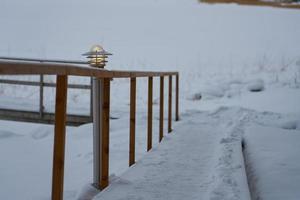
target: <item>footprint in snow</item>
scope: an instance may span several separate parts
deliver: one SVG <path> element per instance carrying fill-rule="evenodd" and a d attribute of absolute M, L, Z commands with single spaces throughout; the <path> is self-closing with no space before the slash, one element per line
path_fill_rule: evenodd
<path fill-rule="evenodd" d="M 0 139 L 5 139 L 9 138 L 22 136 L 22 135 L 14 133 L 15 132 L 8 131 L 0 130 Z"/>
<path fill-rule="evenodd" d="M 51 130 L 44 127 L 40 127 L 36 129 L 36 131 L 35 129 L 31 135 L 32 138 L 37 140 L 45 138 L 51 134 L 52 132 Z"/>

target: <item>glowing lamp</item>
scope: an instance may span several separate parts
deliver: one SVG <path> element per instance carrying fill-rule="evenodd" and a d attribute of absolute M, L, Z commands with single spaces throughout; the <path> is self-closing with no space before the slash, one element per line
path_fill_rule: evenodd
<path fill-rule="evenodd" d="M 81 55 L 88 57 L 86 58 L 91 59 L 87 62 L 91 65 L 90 66 L 101 68 L 104 68 L 107 61 L 106 62 L 106 57 L 107 59 L 109 55 L 113 55 L 112 54 L 104 50 L 102 46 L 98 45 L 94 45 L 90 50 L 90 51 L 83 54 Z"/>

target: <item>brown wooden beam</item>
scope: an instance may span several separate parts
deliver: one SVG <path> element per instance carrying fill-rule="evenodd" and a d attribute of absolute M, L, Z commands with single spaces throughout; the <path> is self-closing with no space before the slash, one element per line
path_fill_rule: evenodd
<path fill-rule="evenodd" d="M 160 78 L 160 109 L 159 126 L 159 141 L 160 143 L 163 137 L 163 133 L 164 117 L 164 78 L 162 75 Z"/>
<path fill-rule="evenodd" d="M 129 148 L 129 166 L 133 165 L 135 162 L 135 128 L 136 118 L 135 120 L 136 112 L 136 78 L 131 78 L 130 81 L 130 129 Z"/>
<path fill-rule="evenodd" d="M 172 132 L 172 77 L 170 74 L 169 79 L 169 83 L 168 98 L 168 133 Z"/>
<path fill-rule="evenodd" d="M 222 3 L 222 4 L 227 3 L 234 3 L 240 5 L 260 6 L 265 6 L 270 7 L 281 8 L 296 9 L 300 9 L 300 5 L 298 4 L 290 3 L 293 1 L 289 2 L 271 1 L 253 0 L 197 0 L 200 1 L 202 3 L 207 3 L 211 4 Z"/>
<path fill-rule="evenodd" d="M 152 146 L 152 129 L 153 111 L 153 77 L 149 77 L 148 80 L 148 123 L 147 140 L 147 151 L 151 150 Z"/>
<path fill-rule="evenodd" d="M 44 107 L 44 75 L 41 74 L 40 76 L 40 80 L 39 85 L 40 83 L 39 92 L 40 95 L 39 100 L 39 113 L 41 118 L 43 117 Z"/>
<path fill-rule="evenodd" d="M 67 95 L 67 76 L 63 75 L 58 75 L 57 78 L 56 94 L 55 117 L 55 121 L 54 144 L 53 162 L 52 183 L 52 200 L 62 200 L 63 198 L 64 175 L 65 148 L 65 140 L 66 118 Z"/>
<path fill-rule="evenodd" d="M 160 76 L 175 75 L 179 72 L 172 72 L 138 71 L 128 71 L 108 70 L 96 68 L 88 66 L 77 65 L 60 63 L 46 63 L 32 62 L 10 61 L 0 60 L 0 74 L 5 75 L 23 75 L 27 74 L 36 75 L 40 74 L 57 75 L 67 75 L 96 77 L 99 78 L 128 78 L 156 76 Z"/>
<path fill-rule="evenodd" d="M 176 101 L 175 120 L 178 121 L 179 121 L 179 74 L 177 74 L 176 77 Z"/>
<path fill-rule="evenodd" d="M 100 175 L 100 188 L 101 190 L 105 188 L 109 185 L 109 138 L 110 118 L 109 119 L 110 111 L 110 79 L 107 78 L 103 80 L 103 91 L 102 116 L 102 139 L 102 143 L 101 148 L 102 146 L 101 153 L 101 170 L 102 168 Z"/>

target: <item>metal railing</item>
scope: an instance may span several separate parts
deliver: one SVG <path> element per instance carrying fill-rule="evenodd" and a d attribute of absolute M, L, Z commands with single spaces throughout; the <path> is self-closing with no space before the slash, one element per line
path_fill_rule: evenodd
<path fill-rule="evenodd" d="M 39 87 L 39 105 L 37 110 L 33 110 L 31 111 L 19 109 L 11 108 L 7 108 L 6 105 L 4 109 L 0 107 L 0 119 L 5 119 L 19 121 L 33 122 L 50 123 L 54 123 L 54 113 L 50 111 L 45 111 L 44 99 L 44 92 L 45 88 L 55 88 L 57 83 L 53 83 L 44 81 L 44 75 L 40 73 L 39 77 L 39 81 L 12 80 L 10 79 L 0 79 L 0 84 L 16 85 L 21 86 L 28 86 Z M 68 89 L 72 89 L 89 90 L 90 92 L 90 111 L 86 114 L 77 114 L 75 113 L 71 114 L 67 114 L 67 121 L 66 121 L 68 125 L 79 125 L 92 122 L 92 89 L 91 84 L 68 84 Z M 66 62 L 68 61 L 63 61 Z"/>
<path fill-rule="evenodd" d="M 79 65 L 72 65 L 64 63 L 58 63 L 23 61 L 0 61 L 0 75 L 56 75 L 56 92 L 55 115 L 54 143 L 52 177 L 52 200 L 58 200 L 63 199 L 65 148 L 66 112 L 68 84 L 68 76 L 77 76 L 94 77 L 103 81 L 102 88 L 102 99 L 101 106 L 102 116 L 99 122 L 95 122 L 101 124 L 101 133 L 100 148 L 98 153 L 101 160 L 100 165 L 101 171 L 99 181 L 96 185 L 98 188 L 103 189 L 109 185 L 109 128 L 110 120 L 109 116 L 110 112 L 110 82 L 112 78 L 130 78 L 130 97 L 129 146 L 129 167 L 135 163 L 135 137 L 136 115 L 136 79 L 142 77 L 148 77 L 148 106 L 147 129 L 147 152 L 152 148 L 152 133 L 153 129 L 152 125 L 153 113 L 153 77 L 160 77 L 159 130 L 159 141 L 160 143 L 164 136 L 163 130 L 164 126 L 164 78 L 168 77 L 169 82 L 168 97 L 168 133 L 172 132 L 172 78 L 174 75 L 176 79 L 175 112 L 175 121 L 179 120 L 179 72 L 157 72 L 135 71 L 124 71 L 108 70 Z"/>
<path fill-rule="evenodd" d="M 26 110 L 9 108 L 0 108 L 0 118 L 2 119 L 20 121 L 42 123 L 54 123 L 54 113 L 49 111 L 45 111 L 44 100 L 44 87 L 56 88 L 56 83 L 52 83 L 44 81 L 44 75 L 40 73 L 39 77 L 39 81 L 31 81 L 4 79 L 0 79 L 0 83 L 3 84 L 15 85 L 24 86 L 30 86 L 39 87 L 39 106 L 38 111 L 33 111 L 35 110 L 30 111 Z M 67 114 L 67 121 L 66 121 L 68 125 L 75 125 L 75 126 L 83 124 L 92 122 L 92 80 L 89 85 L 81 84 L 68 84 L 68 89 L 73 89 L 90 90 L 90 110 L 88 115 L 78 114 Z M 50 63 L 76 64 L 88 64 L 84 61 L 57 60 L 43 59 L 30 58 L 12 57 L 0 57 L 0 60 L 15 61 L 27 62 Z"/>

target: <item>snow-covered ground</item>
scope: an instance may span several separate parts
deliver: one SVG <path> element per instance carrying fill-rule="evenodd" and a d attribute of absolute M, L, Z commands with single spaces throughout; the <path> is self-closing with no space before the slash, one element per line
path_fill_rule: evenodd
<path fill-rule="evenodd" d="M 157 145 L 158 139 L 157 131 L 154 131 L 154 149 L 146 155 L 146 113 L 138 113 L 137 142 L 137 164 L 124 174 L 128 167 L 128 117 L 125 113 L 117 120 L 112 120 L 111 131 L 110 153 L 111 187 L 99 194 L 95 199 L 121 199 L 125 197 L 129 199 L 139 199 L 142 195 L 147 199 L 164 199 L 168 197 L 179 200 L 187 190 L 191 200 L 197 196 L 201 199 L 248 199 L 249 197 L 241 143 L 244 136 L 245 151 L 250 185 L 255 187 L 251 188 L 252 194 L 267 199 L 281 199 L 281 197 L 289 195 L 289 199 L 296 199 L 299 195 L 297 187 L 299 180 L 299 159 L 297 155 L 299 151 L 298 139 L 300 118 L 298 114 L 288 112 L 288 106 L 297 108 L 298 104 L 289 102 L 283 107 L 281 100 L 273 102 L 274 107 L 287 108 L 287 113 L 276 113 L 268 111 L 260 111 L 261 105 L 256 110 L 231 106 L 223 106 L 207 111 L 199 109 L 188 110 L 181 114 L 181 121 L 175 124 L 173 133 L 167 136 L 160 145 Z M 1 157 L 1 169 L 0 173 L 2 186 L 0 197 L 4 199 L 8 198 L 17 199 L 21 197 L 25 199 L 46 199 L 50 196 L 51 180 L 51 171 L 53 130 L 52 126 L 1 121 Z M 88 197 L 92 178 L 92 125 L 88 124 L 77 128 L 69 127 L 67 137 L 65 188 L 65 199 Z M 255 99 L 259 99 L 259 95 L 251 99 L 253 103 L 253 109 L 257 105 Z M 22 177 L 22 181 L 32 183 L 23 185 L 19 183 L 18 177 Z M 272 192 L 273 188 L 281 188 L 276 195 Z M 157 116 L 153 127 L 158 128 Z M 295 96 L 300 95 L 300 90 L 295 90 Z M 284 185 L 285 181 L 289 181 L 291 185 Z"/>
<path fill-rule="evenodd" d="M 252 184 L 250 185 L 252 190 L 253 198 L 268 199 L 299 199 L 300 195 L 299 187 L 300 177 L 300 169 L 299 154 L 300 148 L 298 142 L 300 138 L 299 131 L 299 124 L 298 126 L 298 130 L 294 129 L 293 126 L 284 129 L 270 126 L 252 126 L 247 127 L 245 135 L 245 148 L 246 146 L 245 156 L 248 168 L 247 169 L 249 180 Z"/>
<path fill-rule="evenodd" d="M 180 0 L 130 0 L 126 1 L 114 0 L 91 0 L 83 2 L 78 0 L 50 1 L 31 0 L 27 1 L 0 0 L 0 55 L 9 56 L 67 59 L 85 59 L 79 56 L 93 44 L 99 43 L 114 54 L 109 60 L 108 69 L 164 70 L 178 70 L 180 74 L 180 99 L 181 121 L 174 124 L 175 132 L 167 136 L 162 143 L 158 146 L 158 79 L 154 79 L 154 149 L 146 155 L 146 97 L 147 79 L 142 78 L 137 80 L 137 164 L 128 170 L 129 81 L 122 79 L 115 79 L 112 83 L 111 97 L 112 103 L 112 114 L 120 119 L 111 121 L 110 164 L 113 185 L 94 199 L 113 199 L 125 193 L 129 199 L 139 198 L 139 194 L 148 194 L 144 199 L 167 198 L 180 199 L 182 192 L 176 182 L 181 180 L 184 189 L 190 191 L 190 199 L 248 199 L 248 184 L 253 199 L 299 199 L 299 159 L 300 107 L 299 103 L 300 97 L 300 12 L 296 10 L 240 6 L 232 4 L 210 5 L 199 3 L 195 0 L 184 1 Z M 36 124 L 0 121 L 0 199 L 50 199 L 53 134 L 53 126 Z M 77 128 L 68 127 L 67 134 L 65 184 L 65 199 L 73 199 L 85 197 L 88 186 L 92 179 L 92 125 L 88 124 Z M 37 107 L 38 90 L 28 87 L 19 88 L 15 86 L 0 85 L 0 107 L 33 109 Z M 89 113 L 89 91 L 70 91 L 69 96 L 69 113 Z M 46 110 L 53 110 L 54 90 L 46 89 Z M 73 78 L 69 82 L 89 83 L 89 79 Z M 191 169 L 184 172 L 186 180 L 178 175 L 180 168 Z M 159 172 L 170 176 L 160 176 L 156 183 L 154 178 Z M 173 160 L 178 153 L 178 158 L 187 158 L 187 163 L 181 159 Z M 192 151 L 193 155 L 187 155 L 185 149 Z M 53 77 L 46 77 L 46 81 L 54 81 Z M 21 77 L 32 80 L 38 77 Z M 156 184 L 168 185 L 166 189 Z M 241 146 L 242 140 L 245 148 L 243 152 Z M 246 168 L 244 165 L 243 154 L 246 161 Z M 194 166 L 199 160 L 200 166 Z"/>

